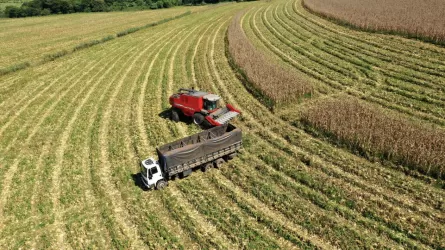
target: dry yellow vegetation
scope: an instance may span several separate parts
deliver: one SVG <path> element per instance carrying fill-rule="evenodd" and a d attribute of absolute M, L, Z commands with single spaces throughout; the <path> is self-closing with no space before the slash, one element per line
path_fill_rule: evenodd
<path fill-rule="evenodd" d="M 244 9 L 241 28 L 254 46 L 276 61 L 282 60 L 289 68 L 316 79 L 316 98 L 343 92 L 411 116 L 415 119 L 443 126 L 445 112 L 438 107 L 445 101 L 442 94 L 445 76 L 441 76 L 443 49 L 410 40 L 360 33 L 335 25 L 304 10 L 299 0 L 278 0 L 269 2 L 232 3 L 214 5 L 178 19 L 63 56 L 54 61 L 0 76 L 0 249 L 55 249 L 162 249 L 166 248 L 245 249 L 421 248 L 426 249 L 443 248 L 445 244 L 445 192 L 441 183 L 427 176 L 413 176 L 388 166 L 370 161 L 305 132 L 296 122 L 299 109 L 314 103 L 310 98 L 279 112 L 272 112 L 247 91 L 228 62 L 226 38 L 228 28 L 235 15 Z M 135 179 L 141 160 L 155 154 L 155 147 L 200 131 L 194 124 L 175 123 L 158 115 L 169 107 L 168 97 L 180 87 L 193 87 L 210 91 L 241 110 L 243 114 L 233 123 L 243 130 L 243 150 L 237 157 L 220 168 L 205 173 L 197 172 L 186 178 L 173 181 L 163 191 L 143 192 Z"/>
<path fill-rule="evenodd" d="M 0 18 L 0 59 L 0 69 L 16 64 L 27 62 L 32 63 L 46 55 L 67 49 L 71 49 L 77 45 L 88 41 L 100 39 L 109 35 L 114 35 L 119 32 L 133 27 L 137 27 L 156 22 L 160 20 L 173 17 L 189 11 L 200 11 L 209 8 L 208 6 L 192 7 L 186 7 L 182 6 L 166 9 L 129 12 L 87 13 L 78 13 L 66 15 L 56 15 L 41 17 L 37 17 L 14 19 Z"/>

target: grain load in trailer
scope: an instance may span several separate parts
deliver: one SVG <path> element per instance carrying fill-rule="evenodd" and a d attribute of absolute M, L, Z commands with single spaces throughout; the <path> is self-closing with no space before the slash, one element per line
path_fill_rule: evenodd
<path fill-rule="evenodd" d="M 240 129 L 230 124 L 215 127 L 178 140 L 164 145 L 157 148 L 158 160 L 153 158 L 149 158 L 141 162 L 141 169 L 142 181 L 147 188 L 151 188 L 155 186 L 158 189 L 162 189 L 167 185 L 167 181 L 178 176 L 184 177 L 190 174 L 194 168 L 201 168 L 202 172 L 214 167 L 218 167 L 226 161 L 235 157 L 237 153 L 242 147 L 242 133 Z"/>

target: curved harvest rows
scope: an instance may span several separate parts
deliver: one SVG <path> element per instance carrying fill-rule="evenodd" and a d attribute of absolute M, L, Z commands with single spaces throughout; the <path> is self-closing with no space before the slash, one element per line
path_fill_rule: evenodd
<path fill-rule="evenodd" d="M 410 58 L 399 64 L 382 66 L 377 72 L 363 70 L 374 67 L 388 56 L 407 57 L 393 40 L 375 48 L 373 39 L 354 37 L 346 31 L 344 36 L 335 35 L 331 25 L 301 10 L 297 2 L 280 1 L 275 3 L 226 4 L 83 51 L 47 65 L 0 78 L 1 108 L 0 125 L 0 246 L 44 248 L 192 248 L 336 248 L 368 246 L 394 248 L 408 247 L 437 248 L 444 245 L 443 191 L 422 180 L 406 176 L 397 171 L 365 160 L 310 136 L 269 110 L 248 93 L 229 66 L 226 55 L 225 34 L 232 17 L 241 10 L 247 8 L 242 23 L 247 35 L 261 48 L 277 58 L 282 58 L 299 70 L 320 79 L 319 91 L 329 93 L 346 90 L 357 97 L 369 92 L 369 100 L 423 118 L 428 113 L 432 122 L 439 123 L 443 120 L 441 111 L 427 113 L 430 104 L 399 92 L 386 90 L 384 82 L 379 82 L 380 89 L 364 83 L 366 72 L 377 78 L 387 76 L 394 88 L 409 94 L 432 93 L 427 97 L 439 104 L 443 101 L 435 91 L 444 83 L 440 70 L 441 64 L 434 48 L 427 49 L 429 60 Z M 238 157 L 220 169 L 213 169 L 208 173 L 195 172 L 188 178 L 170 182 L 168 189 L 158 192 L 143 192 L 135 183 L 139 161 L 155 153 L 156 146 L 200 130 L 192 124 L 172 122 L 162 117 L 161 112 L 168 108 L 168 96 L 178 88 L 192 86 L 215 92 L 244 113 L 234 124 L 243 129 L 245 150 Z M 311 46 L 312 55 L 294 50 L 299 34 L 308 38 L 304 46 Z M 403 70 L 418 66 L 419 70 L 409 75 L 415 89 L 401 89 L 408 84 L 395 76 L 409 77 Z M 324 42 L 311 44 L 309 31 L 316 28 Z M 400 103 L 391 106 L 384 98 L 400 98 Z M 344 62 L 341 56 L 351 55 L 357 62 Z M 439 81 L 435 86 L 429 81 L 434 73 Z M 403 103 L 410 101 L 415 106 L 407 108 Z M 354 46 L 361 46 L 366 49 L 353 51 Z M 291 110 L 284 110 L 282 114 L 292 114 Z M 408 42 L 406 48 L 416 48 Z M 318 56 L 318 61 L 308 62 Z"/>
<path fill-rule="evenodd" d="M 348 30 L 339 26 L 335 26 L 306 12 L 302 7 L 300 1 L 283 1 L 278 4 L 265 6 L 249 13 L 249 18 L 245 21 L 244 26 L 251 34 L 253 40 L 259 39 L 266 47 L 284 60 L 289 61 L 294 67 L 320 80 L 322 92 L 331 92 L 344 91 L 350 94 L 415 117 L 442 125 L 444 120 L 443 108 L 444 104 L 443 94 L 445 78 L 443 74 L 444 66 L 443 62 L 444 54 L 443 49 L 435 48 L 428 49 L 429 45 L 414 46 L 412 41 L 392 37 L 372 35 Z"/>

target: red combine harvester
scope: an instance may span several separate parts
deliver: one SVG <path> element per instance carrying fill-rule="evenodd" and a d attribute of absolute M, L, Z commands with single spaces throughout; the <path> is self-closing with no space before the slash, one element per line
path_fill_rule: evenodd
<path fill-rule="evenodd" d="M 179 117 L 180 113 L 188 117 L 192 117 L 195 124 L 208 127 L 215 126 L 219 126 L 227 123 L 241 113 L 231 105 L 229 104 L 222 108 L 218 108 L 218 102 L 220 98 L 218 95 L 192 89 L 180 89 L 179 92 L 170 96 L 169 101 L 172 107 L 171 112 L 171 119 L 176 122 L 179 121 Z"/>

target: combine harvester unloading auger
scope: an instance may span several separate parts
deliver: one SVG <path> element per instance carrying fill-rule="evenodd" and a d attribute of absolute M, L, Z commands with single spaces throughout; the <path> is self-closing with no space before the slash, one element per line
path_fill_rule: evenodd
<path fill-rule="evenodd" d="M 180 120 L 179 118 L 181 114 L 187 117 L 192 117 L 195 124 L 206 127 L 220 126 L 226 124 L 241 113 L 241 112 L 229 104 L 222 108 L 218 107 L 218 103 L 221 98 L 217 95 L 203 91 L 199 91 L 192 89 L 180 89 L 179 92 L 170 96 L 169 101 L 172 107 L 171 110 L 171 119 L 176 122 Z"/>

